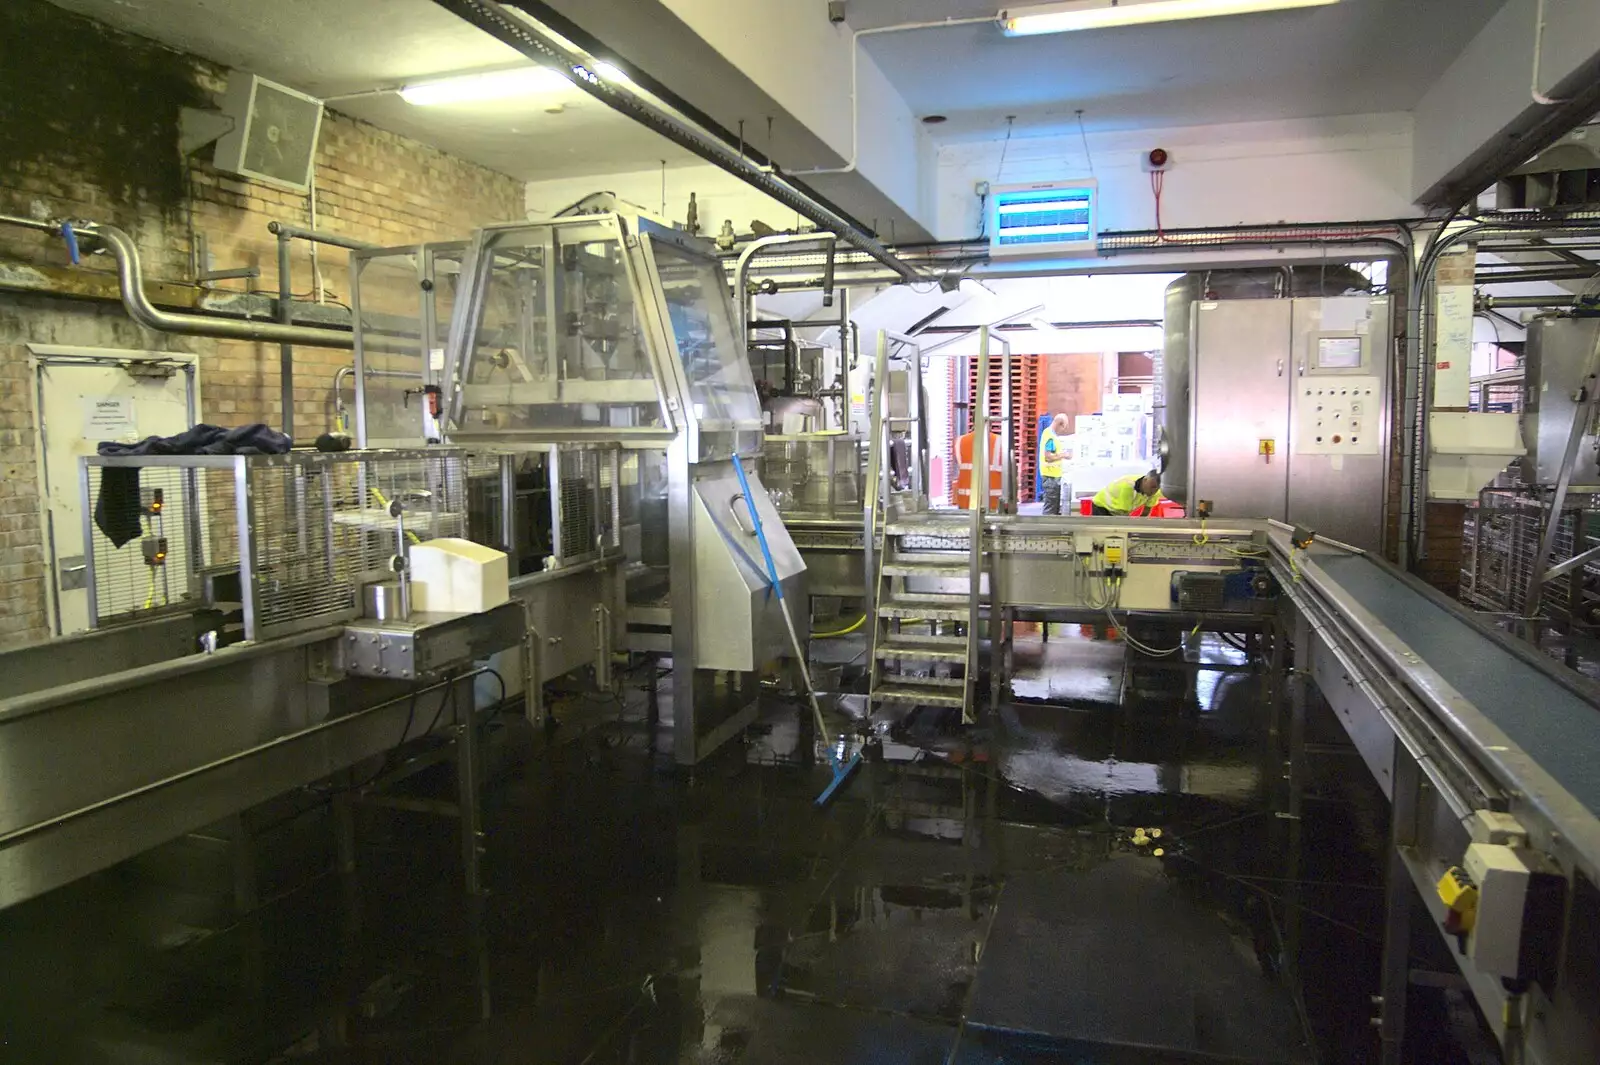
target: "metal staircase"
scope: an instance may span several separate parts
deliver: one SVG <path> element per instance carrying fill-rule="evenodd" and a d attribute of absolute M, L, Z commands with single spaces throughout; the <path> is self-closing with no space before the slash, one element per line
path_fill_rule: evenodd
<path fill-rule="evenodd" d="M 976 407 L 972 484 L 975 509 L 964 512 L 929 513 L 923 483 L 913 470 L 908 483 L 894 480 L 884 459 L 902 435 L 909 442 L 918 436 L 920 418 L 891 417 L 886 397 L 888 336 L 880 333 L 872 406 L 873 434 L 868 467 L 876 490 L 867 508 L 868 544 L 877 565 L 869 611 L 873 621 L 869 683 L 869 713 L 889 705 L 959 707 L 965 724 L 976 722 L 975 691 L 980 651 L 979 628 L 985 606 L 983 519 L 988 500 L 987 336 L 980 346 L 978 378 L 985 393 Z M 920 397 L 920 381 L 913 390 Z"/>

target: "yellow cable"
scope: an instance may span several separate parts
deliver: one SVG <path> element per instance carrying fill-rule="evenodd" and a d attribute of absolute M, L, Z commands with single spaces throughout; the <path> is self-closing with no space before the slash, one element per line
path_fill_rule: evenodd
<path fill-rule="evenodd" d="M 386 511 L 390 504 L 381 491 L 377 487 L 372 487 L 368 489 L 375 498 L 381 507 Z M 411 543 L 422 543 L 421 539 L 412 530 L 407 530 L 406 535 Z"/>
<path fill-rule="evenodd" d="M 810 633 L 812 639 L 837 637 L 850 634 L 860 629 L 867 617 L 864 613 L 860 618 L 846 628 L 824 632 L 814 632 Z"/>
<path fill-rule="evenodd" d="M 154 566 L 147 566 L 150 575 L 149 588 L 149 592 L 145 601 L 143 608 L 147 610 L 152 608 L 156 593 L 156 578 Z"/>
<path fill-rule="evenodd" d="M 1192 542 L 1196 545 L 1204 545 L 1209 543 L 1209 537 L 1206 532 L 1206 517 L 1200 518 L 1200 531 L 1192 538 Z"/>
<path fill-rule="evenodd" d="M 1300 572 L 1298 568 L 1297 559 L 1300 549 L 1296 547 L 1291 546 L 1289 558 L 1292 576 L 1295 583 L 1299 583 L 1301 579 Z"/>

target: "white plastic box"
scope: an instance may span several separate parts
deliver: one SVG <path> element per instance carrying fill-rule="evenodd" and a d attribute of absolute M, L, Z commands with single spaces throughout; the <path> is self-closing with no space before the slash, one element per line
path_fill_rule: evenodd
<path fill-rule="evenodd" d="M 414 545 L 408 551 L 412 585 L 412 607 L 414 611 L 433 613 L 477 613 L 500 605 L 509 600 L 508 556 L 503 552 L 459 538 L 441 538 Z"/>

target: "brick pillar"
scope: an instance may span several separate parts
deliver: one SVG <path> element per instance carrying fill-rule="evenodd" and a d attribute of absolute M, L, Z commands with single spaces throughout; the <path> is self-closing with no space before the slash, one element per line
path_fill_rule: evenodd
<path fill-rule="evenodd" d="M 1467 504 L 1458 502 L 1430 502 L 1426 504 L 1424 548 L 1415 569 L 1418 576 L 1454 599 L 1459 593 L 1460 575 L 1463 558 L 1464 526 Z"/>

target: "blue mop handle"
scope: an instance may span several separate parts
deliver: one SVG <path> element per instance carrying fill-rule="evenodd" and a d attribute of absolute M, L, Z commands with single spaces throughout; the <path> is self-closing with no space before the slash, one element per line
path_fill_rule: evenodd
<path fill-rule="evenodd" d="M 755 531 L 770 581 L 779 600 L 784 598 L 782 585 L 778 578 L 775 565 L 758 511 L 755 507 L 750 487 L 741 457 L 736 452 L 732 457 L 739 484 L 752 519 Z"/>

